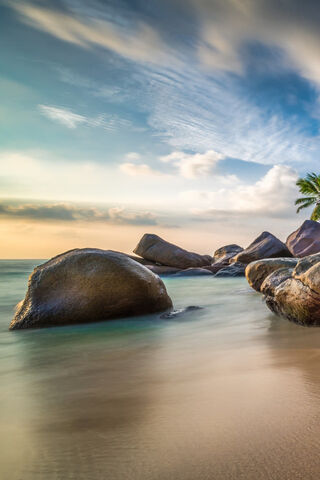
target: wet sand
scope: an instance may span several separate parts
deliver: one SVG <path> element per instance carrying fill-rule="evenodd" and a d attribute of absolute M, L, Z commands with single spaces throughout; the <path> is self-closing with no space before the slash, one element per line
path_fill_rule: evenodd
<path fill-rule="evenodd" d="M 24 294 L 26 277 L 32 266 L 32 262 L 0 263 L 0 357 L 1 385 L 0 408 L 1 423 L 0 444 L 0 478 L 11 480 L 55 479 L 118 480 L 273 479 L 318 479 L 320 470 L 320 329 L 300 327 L 272 315 L 264 305 L 260 296 L 248 288 L 245 279 L 180 278 L 164 280 L 176 306 L 199 305 L 204 307 L 171 320 L 160 320 L 158 316 L 108 322 L 83 326 L 12 332 L 7 331 L 12 307 Z"/>

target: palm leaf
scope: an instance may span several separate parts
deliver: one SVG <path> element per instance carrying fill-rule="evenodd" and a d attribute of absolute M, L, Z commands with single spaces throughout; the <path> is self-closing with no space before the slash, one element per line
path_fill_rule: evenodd
<path fill-rule="evenodd" d="M 316 203 L 317 199 L 317 197 L 315 196 L 311 197 L 305 197 L 299 198 L 295 201 L 295 205 L 299 205 L 299 204 L 311 201 L 312 202 Z"/>
<path fill-rule="evenodd" d="M 316 221 L 320 219 L 320 205 L 316 205 L 316 206 L 313 211 L 311 216 L 311 220 L 312 220 Z"/>
<path fill-rule="evenodd" d="M 311 199 L 308 199 L 303 202 L 299 202 L 300 204 L 297 210 L 297 213 L 299 213 L 301 209 L 307 208 L 316 203 L 316 200 L 313 198 L 309 198 Z M 299 200 L 303 200 L 305 199 L 301 199 Z"/>

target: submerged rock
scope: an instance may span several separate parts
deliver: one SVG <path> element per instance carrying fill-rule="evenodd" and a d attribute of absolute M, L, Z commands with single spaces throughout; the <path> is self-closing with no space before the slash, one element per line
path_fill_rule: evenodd
<path fill-rule="evenodd" d="M 144 234 L 134 251 L 134 253 L 148 260 L 159 263 L 163 265 L 184 269 L 191 267 L 200 267 L 211 264 L 213 258 L 209 255 L 200 255 L 196 253 L 190 252 L 166 241 L 154 234 Z"/>
<path fill-rule="evenodd" d="M 241 263 L 233 263 L 229 265 L 228 266 L 221 269 L 214 275 L 215 279 L 217 277 L 237 277 L 244 276 L 245 274 L 245 265 Z"/>
<path fill-rule="evenodd" d="M 203 308 L 204 307 L 196 306 L 188 306 L 188 307 L 171 311 L 166 313 L 162 314 L 160 318 L 166 319 L 170 319 L 175 318 L 182 315 L 186 313 L 192 312 L 198 310 L 202 310 Z"/>
<path fill-rule="evenodd" d="M 126 316 L 130 316 L 164 311 L 172 308 L 172 302 L 161 279 L 146 268 L 123 254 L 113 251 L 87 248 L 72 250 L 64 253 L 35 268 L 29 279 L 28 289 L 25 298 L 17 307 L 16 314 L 10 325 L 10 329 L 32 328 L 92 322 Z"/>
<path fill-rule="evenodd" d="M 193 276 L 211 276 L 213 275 L 212 272 L 205 268 L 187 268 L 189 269 L 181 270 L 173 275 L 175 276 L 174 277 L 180 276 L 178 277 Z"/>
<path fill-rule="evenodd" d="M 256 260 L 264 259 L 269 258 L 286 257 L 290 257 L 292 256 L 285 244 L 269 232 L 263 232 L 260 236 L 255 239 L 247 248 L 231 259 L 235 262 L 240 262 L 244 264 L 248 264 Z"/>
<path fill-rule="evenodd" d="M 303 257 L 314 254 L 320 252 L 320 223 L 310 220 L 306 220 L 299 228 L 288 236 L 286 243 L 287 246 L 292 255 L 296 257 Z"/>
<path fill-rule="evenodd" d="M 249 284 L 253 288 L 257 291 L 259 291 L 262 284 L 265 279 L 269 275 L 274 271 L 284 267 L 289 268 L 294 268 L 298 262 L 298 259 L 290 258 L 270 258 L 268 259 L 258 260 L 250 263 L 246 268 L 245 273 L 247 279 Z"/>

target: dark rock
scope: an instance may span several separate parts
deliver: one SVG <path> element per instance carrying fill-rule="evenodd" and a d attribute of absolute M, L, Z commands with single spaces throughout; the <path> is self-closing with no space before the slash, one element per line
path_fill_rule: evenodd
<path fill-rule="evenodd" d="M 189 252 L 179 247 L 164 240 L 158 236 L 153 234 L 144 234 L 134 251 L 134 253 L 148 260 L 159 263 L 163 265 L 184 269 L 191 267 L 201 267 L 206 265 L 210 265 L 212 261 L 212 257 L 208 255 L 200 255 L 196 253 Z"/>
<path fill-rule="evenodd" d="M 281 268 L 294 268 L 298 262 L 298 259 L 288 258 L 270 258 L 268 259 L 258 260 L 250 263 L 246 268 L 245 273 L 247 279 L 249 284 L 253 288 L 257 291 L 260 291 L 260 288 L 265 278 L 272 273 L 272 272 Z"/>
<path fill-rule="evenodd" d="M 36 267 L 30 277 L 26 297 L 17 307 L 16 314 L 10 325 L 10 329 L 32 328 L 50 326 L 59 326 L 63 325 L 98 321 L 108 319 L 159 312 L 171 309 L 172 302 L 161 279 L 146 268 L 127 256 L 117 252 L 88 248 L 71 250 L 55 257 L 42 265 Z"/>
<path fill-rule="evenodd" d="M 178 269 L 174 267 L 163 266 L 157 265 L 145 265 L 146 267 L 154 273 L 158 275 L 172 275 L 177 273 L 181 271 L 181 269 Z"/>
<path fill-rule="evenodd" d="M 290 257 L 292 256 L 285 244 L 269 232 L 263 232 L 260 236 L 255 239 L 247 248 L 232 258 L 232 261 L 239 262 L 244 264 L 248 264 L 256 260 L 264 259 L 269 258 L 286 257 Z"/>
<path fill-rule="evenodd" d="M 178 273 L 176 273 L 175 272 L 174 277 L 180 276 L 178 277 L 185 276 L 211 276 L 213 275 L 212 272 L 205 268 L 189 268 L 187 269 L 178 271 Z"/>
<path fill-rule="evenodd" d="M 287 246 L 292 255 L 296 257 L 303 257 L 311 255 L 320 252 L 320 223 L 310 220 L 306 220 L 299 228 L 288 236 L 286 243 Z"/>
<path fill-rule="evenodd" d="M 215 278 L 218 277 L 237 277 L 244 276 L 245 274 L 245 265 L 241 263 L 237 262 L 239 263 L 233 263 L 219 270 L 214 276 Z"/>
<path fill-rule="evenodd" d="M 203 309 L 203 307 L 197 306 L 188 306 L 188 307 L 176 310 L 173 310 L 169 312 L 162 314 L 160 318 L 164 319 L 168 319 L 175 318 L 182 315 L 186 313 L 192 312 L 194 311 Z"/>

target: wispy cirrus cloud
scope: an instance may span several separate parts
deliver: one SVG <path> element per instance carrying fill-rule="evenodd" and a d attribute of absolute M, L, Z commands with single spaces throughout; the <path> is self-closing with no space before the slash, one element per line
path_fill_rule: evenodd
<path fill-rule="evenodd" d="M 134 127 L 131 121 L 128 120 L 115 115 L 100 114 L 95 117 L 92 117 L 76 113 L 69 109 L 62 107 L 39 104 L 38 108 L 42 114 L 49 119 L 58 123 L 70 129 L 75 129 L 82 125 L 85 126 L 101 128 L 108 131 L 113 131 L 117 129 L 125 129 L 141 131 L 141 127 Z"/>
<path fill-rule="evenodd" d="M 83 15 L 77 17 L 74 13 L 45 8 L 29 3 L 13 2 L 11 5 L 17 12 L 23 22 L 52 35 L 62 40 L 86 49 L 90 48 L 94 46 L 111 50 L 122 56 L 137 61 L 157 63 L 164 61 L 168 52 L 167 47 L 162 41 L 158 33 L 148 25 L 141 21 L 132 29 L 113 23 L 109 21 Z"/>
<path fill-rule="evenodd" d="M 46 105 L 41 105 L 41 103 L 38 107 L 41 113 L 48 118 L 61 124 L 71 129 L 75 129 L 78 125 L 83 124 L 88 124 L 88 118 L 82 115 L 74 113 L 69 110 L 64 108 Z"/>

